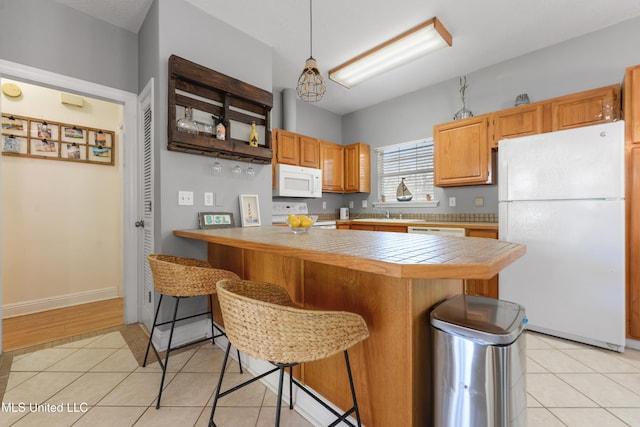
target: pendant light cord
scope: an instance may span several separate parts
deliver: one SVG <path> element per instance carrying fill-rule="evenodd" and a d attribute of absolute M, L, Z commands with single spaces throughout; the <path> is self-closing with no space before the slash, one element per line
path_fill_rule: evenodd
<path fill-rule="evenodd" d="M 310 57 L 313 57 L 312 50 L 312 34 L 313 30 L 312 17 L 312 0 L 310 0 Z"/>

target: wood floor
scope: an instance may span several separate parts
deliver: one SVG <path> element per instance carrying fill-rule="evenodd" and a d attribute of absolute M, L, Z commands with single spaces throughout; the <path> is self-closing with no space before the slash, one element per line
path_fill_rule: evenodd
<path fill-rule="evenodd" d="M 11 351 L 62 339 L 116 326 L 123 325 L 123 298 L 111 299 L 27 315 L 14 317 L 2 320 L 2 348 L 3 352 Z"/>

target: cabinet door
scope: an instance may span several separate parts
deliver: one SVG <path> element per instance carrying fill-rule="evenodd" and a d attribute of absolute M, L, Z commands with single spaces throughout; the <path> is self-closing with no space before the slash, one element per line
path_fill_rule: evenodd
<path fill-rule="evenodd" d="M 640 339 L 640 221 L 637 220 L 640 218 L 640 147 L 634 147 L 629 151 L 627 159 L 627 167 L 628 171 L 626 192 L 627 228 L 627 240 L 628 248 L 627 253 L 628 267 L 627 290 L 627 336 L 636 340 Z"/>
<path fill-rule="evenodd" d="M 538 104 L 524 105 L 496 112 L 493 114 L 492 123 L 493 128 L 491 144 L 491 148 L 497 148 L 500 140 L 507 138 L 511 138 L 538 134 L 543 132 L 543 105 L 539 103 Z"/>
<path fill-rule="evenodd" d="M 434 181 L 436 186 L 458 186 L 488 184 L 492 184 L 491 160 L 490 149 L 488 143 L 488 130 L 489 114 L 434 126 Z"/>
<path fill-rule="evenodd" d="M 375 225 L 374 228 L 375 231 L 397 232 L 403 233 L 407 233 L 407 231 L 408 227 L 404 226 L 386 225 Z"/>
<path fill-rule="evenodd" d="M 598 117 L 605 105 L 614 106 L 615 111 L 619 113 L 620 107 L 619 84 L 605 87 L 577 93 L 552 100 L 551 104 L 552 126 L 553 131 L 563 130 L 605 122 L 605 120 Z"/>
<path fill-rule="evenodd" d="M 276 163 L 295 165 L 299 165 L 300 159 L 300 150 L 299 135 L 294 133 L 278 129 L 275 133 L 276 135 Z"/>
<path fill-rule="evenodd" d="M 345 192 L 370 192 L 370 147 L 362 143 L 356 143 L 344 147 L 345 155 Z"/>
<path fill-rule="evenodd" d="M 360 224 L 351 224 L 350 227 L 351 230 L 360 230 L 371 231 L 375 231 L 375 227 L 374 225 Z"/>
<path fill-rule="evenodd" d="M 640 144 L 640 64 L 627 69 L 625 74 L 624 83 L 624 114 L 626 138 L 629 143 L 634 144 Z"/>
<path fill-rule="evenodd" d="M 344 147 L 338 144 L 325 141 L 320 141 L 320 153 L 323 187 L 322 185 L 323 192 L 344 192 Z"/>
<path fill-rule="evenodd" d="M 466 279 L 464 282 L 464 288 L 465 294 L 484 296 L 498 299 L 499 293 L 498 275 L 496 275 L 487 280 L 473 279 Z M 498 237 L 498 230 L 476 229 L 470 229 L 468 228 L 466 233 L 468 237 L 477 237 L 497 239 Z"/>
<path fill-rule="evenodd" d="M 301 135 L 299 137 L 299 165 L 301 166 L 315 168 L 320 168 L 320 152 L 319 143 L 317 139 Z"/>

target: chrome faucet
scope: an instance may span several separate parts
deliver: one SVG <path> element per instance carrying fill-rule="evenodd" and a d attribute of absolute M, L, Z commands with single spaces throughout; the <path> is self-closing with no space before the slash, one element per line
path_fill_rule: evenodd
<path fill-rule="evenodd" d="M 374 210 L 378 210 L 382 211 L 385 217 L 385 218 L 389 219 L 390 217 L 390 211 L 388 209 L 384 209 L 376 206 L 373 207 Z"/>

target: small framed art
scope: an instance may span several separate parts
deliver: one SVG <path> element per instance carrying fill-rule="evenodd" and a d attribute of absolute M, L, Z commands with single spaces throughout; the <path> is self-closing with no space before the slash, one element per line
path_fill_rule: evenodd
<path fill-rule="evenodd" d="M 242 227 L 261 226 L 259 205 L 259 200 L 258 195 L 239 195 L 240 206 L 241 222 Z"/>
<path fill-rule="evenodd" d="M 234 227 L 235 226 L 233 218 L 233 214 L 228 212 L 199 212 L 198 215 L 199 221 L 199 225 L 200 229 L 228 228 Z"/>

